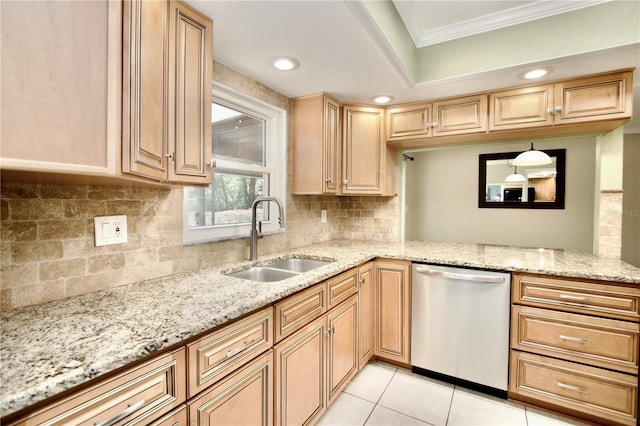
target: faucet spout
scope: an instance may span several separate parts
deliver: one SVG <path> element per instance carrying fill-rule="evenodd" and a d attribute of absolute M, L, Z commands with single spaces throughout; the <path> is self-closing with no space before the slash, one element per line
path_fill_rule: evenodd
<path fill-rule="evenodd" d="M 258 238 L 257 223 L 257 213 L 256 215 L 257 205 L 261 202 L 268 202 L 272 201 L 276 203 L 279 209 L 279 220 L 280 228 L 285 228 L 285 219 L 284 208 L 282 202 L 276 197 L 265 196 L 263 197 L 259 197 L 254 200 L 251 208 L 252 210 L 251 228 L 250 241 L 250 260 L 257 260 L 257 242 Z"/>

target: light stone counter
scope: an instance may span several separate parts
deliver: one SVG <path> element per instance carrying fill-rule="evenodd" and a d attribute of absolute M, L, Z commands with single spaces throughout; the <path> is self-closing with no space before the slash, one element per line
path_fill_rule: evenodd
<path fill-rule="evenodd" d="M 260 259 L 259 264 L 293 255 L 335 261 L 312 271 L 276 283 L 260 283 L 229 277 L 223 274 L 251 266 L 250 262 L 241 262 L 202 272 L 176 275 L 119 287 L 77 297 L 19 309 L 3 313 L 0 345 L 0 414 L 4 416 L 105 373 L 193 337 L 235 318 L 270 304 L 286 296 L 376 257 L 403 259 L 420 262 L 511 271 L 517 271 L 640 284 L 640 270 L 621 261 L 602 259 L 590 255 L 561 251 L 473 244 L 425 242 L 379 243 L 340 240 L 302 248 Z"/>

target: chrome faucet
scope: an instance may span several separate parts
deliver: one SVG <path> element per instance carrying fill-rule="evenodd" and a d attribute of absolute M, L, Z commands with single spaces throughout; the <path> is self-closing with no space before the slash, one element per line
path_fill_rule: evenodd
<path fill-rule="evenodd" d="M 252 210 L 251 230 L 250 239 L 250 260 L 257 260 L 257 242 L 258 236 L 257 223 L 257 219 L 256 214 L 257 204 L 261 202 L 266 202 L 273 201 L 278 205 L 279 209 L 279 223 L 281 228 L 285 228 L 285 218 L 284 209 L 281 201 L 276 197 L 259 197 L 254 200 L 251 208 Z"/>

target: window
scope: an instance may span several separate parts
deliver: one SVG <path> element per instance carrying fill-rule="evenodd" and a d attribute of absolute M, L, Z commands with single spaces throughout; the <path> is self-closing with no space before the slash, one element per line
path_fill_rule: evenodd
<path fill-rule="evenodd" d="M 275 196 L 285 203 L 285 182 L 286 112 L 282 110 L 214 82 L 213 89 L 212 122 L 212 149 L 216 165 L 213 170 L 211 186 L 204 188 L 189 187 L 184 190 L 184 221 L 183 240 L 186 244 L 244 237 L 249 236 L 253 201 L 259 196 Z M 262 233 L 279 232 L 277 205 L 273 203 L 260 203 L 257 207 L 257 220 L 262 222 Z"/>

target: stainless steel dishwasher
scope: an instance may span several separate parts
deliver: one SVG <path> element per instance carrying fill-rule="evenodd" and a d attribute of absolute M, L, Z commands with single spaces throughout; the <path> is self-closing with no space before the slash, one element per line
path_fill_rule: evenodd
<path fill-rule="evenodd" d="M 421 264 L 413 263 L 412 268 L 412 308 L 411 363 L 414 372 L 461 385 L 506 398 L 508 374 L 510 299 L 510 286 L 511 278 L 509 273 L 472 269 Z"/>

